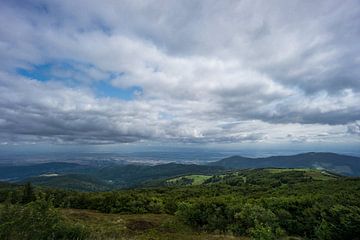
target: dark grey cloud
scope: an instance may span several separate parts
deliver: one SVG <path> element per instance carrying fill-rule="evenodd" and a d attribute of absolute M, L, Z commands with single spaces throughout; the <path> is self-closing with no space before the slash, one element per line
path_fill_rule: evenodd
<path fill-rule="evenodd" d="M 1 95 L 0 108 L 1 113 L 0 122 L 1 135 L 8 136 L 12 135 L 23 136 L 27 141 L 31 141 L 33 135 L 33 141 L 43 140 L 60 143 L 76 142 L 87 143 L 99 143 L 132 142 L 142 139 L 146 139 L 153 135 L 149 130 L 143 127 L 143 123 L 132 115 L 133 111 L 140 111 L 143 109 L 127 109 L 121 106 L 127 102 L 117 102 L 113 103 L 106 100 L 96 100 L 91 94 L 84 92 L 80 92 L 74 89 L 68 89 L 55 83 L 48 83 L 44 85 L 35 81 L 30 81 L 23 79 L 15 79 L 10 76 L 2 75 L 3 79 L 0 80 L 0 91 Z M 141 114 L 135 117 L 141 117 Z"/>
<path fill-rule="evenodd" d="M 348 128 L 348 132 L 351 134 L 360 135 L 360 122 L 358 121 L 354 123 L 349 125 Z"/>

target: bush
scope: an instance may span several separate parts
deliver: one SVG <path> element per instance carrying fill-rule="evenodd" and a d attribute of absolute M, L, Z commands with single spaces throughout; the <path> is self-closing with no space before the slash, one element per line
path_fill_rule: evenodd
<path fill-rule="evenodd" d="M 30 182 L 27 182 L 24 187 L 23 192 L 22 200 L 21 203 L 28 203 L 36 200 L 36 198 L 35 194 L 34 189 Z"/>
<path fill-rule="evenodd" d="M 262 231 L 264 231 L 264 228 L 269 229 L 274 232 L 278 225 L 278 220 L 275 214 L 271 210 L 263 208 L 262 206 L 247 203 L 239 211 L 234 214 L 234 222 L 231 226 L 231 231 L 238 235 L 242 235 L 247 234 L 251 235 L 254 234 L 250 232 L 250 230 L 258 232 L 257 228 Z"/>
<path fill-rule="evenodd" d="M 22 240 L 39 239 L 37 240 L 62 239 L 76 239 L 80 240 L 85 238 L 87 234 L 84 228 L 78 225 L 72 225 L 66 222 L 56 210 L 46 200 L 38 200 L 25 205 L 14 205 L 7 203 L 0 207 L 0 239 L 9 240 L 17 239 Z"/>
<path fill-rule="evenodd" d="M 231 221 L 231 216 L 229 210 L 227 206 L 224 202 L 220 201 L 213 200 L 211 201 L 201 200 L 192 204 L 188 203 L 181 203 L 176 214 L 182 221 L 191 226 L 201 229 L 211 231 L 216 231 L 225 232 L 228 226 Z"/>
<path fill-rule="evenodd" d="M 250 232 L 251 239 L 258 240 L 273 240 L 277 239 L 271 228 L 271 227 L 263 225 L 264 224 L 258 224 L 254 227 L 249 229 L 249 234 Z"/>
<path fill-rule="evenodd" d="M 326 212 L 321 223 L 316 230 L 315 233 L 318 239 L 325 240 L 332 239 L 330 240 L 353 239 L 360 239 L 360 208 L 355 206 L 351 206 L 335 205 Z"/>

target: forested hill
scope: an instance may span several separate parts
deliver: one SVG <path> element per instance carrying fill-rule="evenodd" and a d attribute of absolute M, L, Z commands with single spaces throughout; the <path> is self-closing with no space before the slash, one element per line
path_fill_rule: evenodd
<path fill-rule="evenodd" d="M 214 166 L 221 166 L 227 169 L 235 169 L 258 168 L 274 167 L 281 168 L 314 168 L 323 169 L 345 175 L 352 176 L 360 176 L 360 158 L 358 157 L 343 155 L 332 153 L 310 152 L 306 153 L 288 156 L 275 156 L 260 158 L 251 158 L 239 156 L 234 156 L 210 163 L 209 165 Z"/>
<path fill-rule="evenodd" d="M 116 189 L 134 187 L 140 185 L 144 182 L 184 175 L 193 174 L 216 174 L 224 169 L 218 166 L 213 166 L 190 164 L 183 164 L 171 163 L 156 165 L 136 165 L 132 164 L 126 165 L 118 165 L 114 164 L 106 167 L 97 167 L 77 164 L 63 163 L 45 163 L 43 164 L 36 164 L 28 166 L 0 166 L 0 181 L 7 181 L 20 183 L 23 182 L 31 182 L 36 185 L 58 188 L 86 191 L 104 191 Z"/>

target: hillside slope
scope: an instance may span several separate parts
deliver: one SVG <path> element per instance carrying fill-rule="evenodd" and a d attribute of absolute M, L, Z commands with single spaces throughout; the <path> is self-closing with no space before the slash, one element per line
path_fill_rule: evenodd
<path fill-rule="evenodd" d="M 278 168 L 311 168 L 326 169 L 326 170 L 350 176 L 360 176 L 360 158 L 358 157 L 343 155 L 332 153 L 320 153 L 310 152 L 306 153 L 288 156 L 274 156 L 262 158 L 250 158 L 238 156 L 234 156 L 217 161 L 209 164 L 211 166 L 220 166 L 229 169 L 263 168 L 273 167 Z"/>
<path fill-rule="evenodd" d="M 89 171 L 82 171 L 83 169 L 77 173 L 75 171 L 63 172 L 59 174 L 44 174 L 32 176 L 21 180 L 23 182 L 29 181 L 36 185 L 58 188 L 85 191 L 105 191 L 124 188 L 135 187 L 141 185 L 145 182 L 150 181 L 154 181 L 165 178 L 174 177 L 191 174 L 215 174 L 224 169 L 218 166 L 211 166 L 191 164 L 183 164 L 169 163 L 154 166 L 144 165 L 116 165 L 99 168 L 89 168 Z"/>

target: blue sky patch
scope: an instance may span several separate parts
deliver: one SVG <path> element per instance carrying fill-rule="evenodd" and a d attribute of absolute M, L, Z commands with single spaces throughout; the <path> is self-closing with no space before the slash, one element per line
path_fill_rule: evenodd
<path fill-rule="evenodd" d="M 86 85 L 90 86 L 99 97 L 109 97 L 116 98 L 129 101 L 134 99 L 137 95 L 141 95 L 143 91 L 142 87 L 137 86 L 133 86 L 128 88 L 120 88 L 112 86 L 110 82 L 111 80 L 124 74 L 125 73 L 115 73 L 109 72 L 107 77 L 103 79 L 96 79 L 98 80 L 91 79 L 91 75 L 88 75 L 87 70 L 91 70 L 94 66 L 89 64 L 70 62 L 61 61 L 57 62 L 37 65 L 33 65 L 32 68 L 27 69 L 23 68 L 17 68 L 16 72 L 20 75 L 24 77 L 36 80 L 41 82 L 45 82 L 51 80 L 60 81 L 67 85 L 75 86 Z M 90 80 L 85 82 L 78 78 L 84 78 Z"/>
<path fill-rule="evenodd" d="M 49 80 L 51 79 L 51 75 L 50 73 L 53 66 L 53 64 L 43 64 L 41 65 L 34 65 L 32 69 L 17 68 L 16 72 L 22 76 L 28 78 L 33 79 L 44 82 Z"/>
<path fill-rule="evenodd" d="M 96 80 L 107 80 L 112 78 L 112 75 L 116 76 L 115 73 L 108 72 L 102 71 L 90 64 L 71 61 L 57 61 L 44 64 L 32 65 L 32 67 L 28 69 L 22 68 L 17 68 L 16 72 L 22 76 L 44 82 L 50 80 L 54 80 L 66 82 L 66 83 L 71 85 L 77 82 L 81 82 L 94 80 L 94 78 L 91 74 L 91 71 L 97 71 L 104 74 L 103 78 L 96 78 Z"/>
<path fill-rule="evenodd" d="M 111 97 L 129 101 L 134 99 L 137 95 L 141 95 L 143 91 L 142 87 L 137 86 L 133 86 L 128 88 L 118 88 L 113 86 L 109 83 L 105 81 L 101 81 L 94 84 L 93 87 L 99 97 Z"/>

